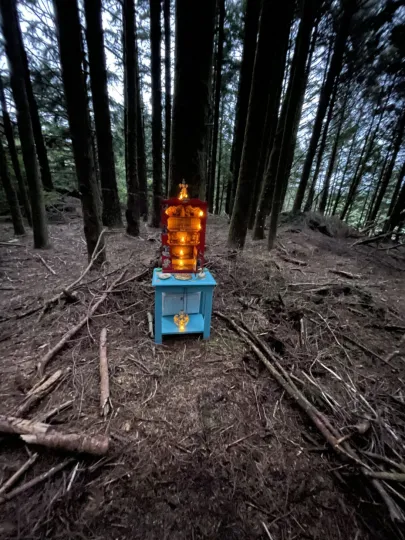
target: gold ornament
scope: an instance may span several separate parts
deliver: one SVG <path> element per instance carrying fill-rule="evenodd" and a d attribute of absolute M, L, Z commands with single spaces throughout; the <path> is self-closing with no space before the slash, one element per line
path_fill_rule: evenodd
<path fill-rule="evenodd" d="M 174 316 L 174 322 L 178 327 L 180 332 L 184 332 L 189 321 L 189 315 L 182 310 L 179 313 Z"/>

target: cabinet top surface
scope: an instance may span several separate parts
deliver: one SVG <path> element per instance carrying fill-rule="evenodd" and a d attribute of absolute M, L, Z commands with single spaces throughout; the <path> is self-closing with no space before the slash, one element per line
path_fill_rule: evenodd
<path fill-rule="evenodd" d="M 204 269 L 205 277 L 201 279 L 202 278 L 197 278 L 198 274 L 191 273 L 193 279 L 189 280 L 181 280 L 175 279 L 172 274 L 171 277 L 167 279 L 159 279 L 158 276 L 162 271 L 161 269 L 155 269 L 153 270 L 152 287 L 194 287 L 215 286 L 216 282 L 209 270 Z"/>

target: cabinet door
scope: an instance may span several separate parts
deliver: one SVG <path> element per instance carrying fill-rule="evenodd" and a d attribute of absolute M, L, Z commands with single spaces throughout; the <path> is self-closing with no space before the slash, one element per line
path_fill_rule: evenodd
<path fill-rule="evenodd" d="M 185 292 L 184 301 L 184 311 L 189 314 L 196 314 L 200 312 L 201 292 Z"/>
<path fill-rule="evenodd" d="M 162 305 L 163 316 L 170 316 L 179 313 L 179 311 L 184 310 L 184 292 L 178 293 L 179 292 L 173 293 L 162 293 L 162 299 L 163 307 Z"/>

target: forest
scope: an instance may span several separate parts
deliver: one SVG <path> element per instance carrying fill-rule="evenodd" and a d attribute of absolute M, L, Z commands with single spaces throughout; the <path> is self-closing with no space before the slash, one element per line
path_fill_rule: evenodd
<path fill-rule="evenodd" d="M 243 248 L 248 231 L 256 241 L 266 236 L 268 249 L 273 248 L 281 212 L 313 211 L 337 217 L 358 228 L 368 228 L 375 234 L 401 233 L 405 207 L 403 142 L 405 125 L 404 38 L 405 8 L 400 1 L 326 1 L 286 2 L 282 9 L 271 2 L 248 1 L 208 2 L 202 9 L 168 2 L 109 2 L 30 2 L 2 2 L 3 41 L 1 82 L 2 130 L 2 183 L 17 235 L 32 221 L 35 248 L 47 246 L 46 209 L 61 191 L 81 197 L 88 250 L 90 256 L 103 226 L 121 227 L 123 206 L 127 233 L 136 237 L 143 219 L 158 228 L 161 198 L 177 192 L 179 182 L 187 181 L 193 193 L 208 201 L 210 212 L 230 216 L 228 246 Z"/>
<path fill-rule="evenodd" d="M 0 419 L 0 503 L 7 511 L 0 520 L 0 538 L 268 539 L 405 539 L 405 398 L 403 387 L 405 348 L 405 0 L 0 0 L 0 359 L 2 373 Z M 206 268 L 216 279 L 211 339 L 173 338 L 158 347 L 154 342 L 152 272 L 161 265 L 162 203 L 179 194 L 180 184 L 187 184 L 190 198 L 207 202 Z"/>

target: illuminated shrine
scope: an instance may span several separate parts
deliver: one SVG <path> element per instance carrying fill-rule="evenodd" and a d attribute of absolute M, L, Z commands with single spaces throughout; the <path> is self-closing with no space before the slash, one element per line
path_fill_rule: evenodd
<path fill-rule="evenodd" d="M 190 334 L 201 334 L 205 340 L 210 336 L 210 328 L 213 298 L 213 293 L 216 283 L 209 270 L 204 268 L 204 259 L 207 213 L 207 203 L 198 199 L 189 199 L 187 189 L 187 184 L 181 183 L 178 197 L 163 200 L 161 214 L 162 240 L 162 268 L 155 269 L 153 273 L 152 284 L 155 290 L 155 323 L 154 327 L 155 343 L 162 343 L 163 335 Z"/>

